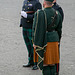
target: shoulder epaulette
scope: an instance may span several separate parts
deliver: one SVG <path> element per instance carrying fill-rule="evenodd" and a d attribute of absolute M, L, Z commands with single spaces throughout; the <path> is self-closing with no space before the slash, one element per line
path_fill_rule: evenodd
<path fill-rule="evenodd" d="M 42 9 L 38 9 L 40 10 L 36 10 L 39 12 L 44 11 Z"/>

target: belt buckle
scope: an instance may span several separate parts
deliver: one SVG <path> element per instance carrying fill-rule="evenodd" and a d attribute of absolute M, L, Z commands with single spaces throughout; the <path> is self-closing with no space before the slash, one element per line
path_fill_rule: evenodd
<path fill-rule="evenodd" d="M 31 21 L 28 20 L 27 22 L 29 23 Z"/>
<path fill-rule="evenodd" d="M 48 33 L 48 31 L 45 32 Z"/>

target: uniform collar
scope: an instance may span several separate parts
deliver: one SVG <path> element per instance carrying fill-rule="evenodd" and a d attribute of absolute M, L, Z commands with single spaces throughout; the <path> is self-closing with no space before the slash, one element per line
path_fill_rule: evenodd
<path fill-rule="evenodd" d="M 44 9 L 49 9 L 53 7 L 51 7 L 47 7 Z"/>

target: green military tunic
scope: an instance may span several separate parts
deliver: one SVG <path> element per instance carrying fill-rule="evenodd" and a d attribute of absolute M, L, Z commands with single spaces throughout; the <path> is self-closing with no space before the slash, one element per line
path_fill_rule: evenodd
<path fill-rule="evenodd" d="M 39 10 L 35 13 L 34 17 L 33 30 L 33 42 L 36 46 L 37 47 L 36 50 L 37 55 L 38 53 L 39 59 L 38 65 L 42 71 L 43 67 L 44 54 L 47 44 L 47 42 L 59 42 L 61 38 L 62 30 L 62 18 L 59 12 L 57 12 L 57 18 L 54 23 L 54 25 L 50 27 L 50 30 L 52 31 L 48 31 L 47 28 L 50 24 L 51 25 L 52 22 L 54 18 L 55 14 L 56 11 L 51 7 L 47 8 L 43 9 L 45 10 Z"/>

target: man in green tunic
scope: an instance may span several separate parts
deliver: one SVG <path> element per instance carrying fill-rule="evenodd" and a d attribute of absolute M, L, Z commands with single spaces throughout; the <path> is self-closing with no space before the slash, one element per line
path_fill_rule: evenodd
<path fill-rule="evenodd" d="M 48 65 L 47 62 L 44 60 L 47 59 L 44 55 L 44 52 L 45 54 L 47 50 L 46 47 L 48 47 L 48 43 L 52 44 L 50 43 L 56 43 L 57 41 L 57 48 L 58 46 L 59 41 L 60 42 L 62 31 L 62 18 L 59 12 L 58 12 L 52 8 L 53 4 L 53 1 L 55 0 L 44 0 L 44 1 L 43 5 L 45 9 L 43 10 L 39 10 L 35 13 L 34 17 L 33 28 L 32 32 L 33 30 L 33 46 L 35 49 L 38 56 L 38 67 L 42 70 L 43 74 L 44 75 L 56 75 L 56 68 L 55 64 L 59 63 L 59 54 L 55 53 L 56 50 L 57 53 L 56 49 L 55 50 L 54 52 L 55 54 L 52 54 L 55 56 L 56 54 L 58 57 L 57 58 L 55 57 L 51 59 L 49 61 L 51 60 L 51 62 L 48 62 Z M 54 60 L 55 59 L 54 63 L 52 60 Z M 49 57 L 49 52 L 48 55 Z M 49 48 L 48 50 L 50 50 Z M 51 63 L 52 61 L 52 65 Z"/>

